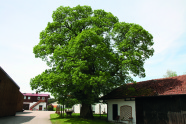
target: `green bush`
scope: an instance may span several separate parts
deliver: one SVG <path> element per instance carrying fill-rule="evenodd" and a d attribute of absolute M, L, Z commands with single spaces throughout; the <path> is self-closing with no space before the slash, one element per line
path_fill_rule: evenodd
<path fill-rule="evenodd" d="M 53 108 L 53 111 L 56 111 L 56 108 Z"/>
<path fill-rule="evenodd" d="M 53 111 L 53 105 L 51 104 L 49 104 L 47 108 L 49 112 L 50 111 Z"/>

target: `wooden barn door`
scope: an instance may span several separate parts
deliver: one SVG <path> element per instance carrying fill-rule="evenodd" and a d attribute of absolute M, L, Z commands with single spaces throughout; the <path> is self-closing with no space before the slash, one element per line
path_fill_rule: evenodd
<path fill-rule="evenodd" d="M 165 111 L 163 110 L 167 104 L 168 103 L 162 102 L 164 101 L 158 102 L 160 101 L 152 101 L 154 100 L 147 102 L 149 103 L 144 103 L 144 106 L 145 108 L 143 112 L 144 120 L 144 124 L 167 124 L 167 112 L 163 112 Z"/>
<path fill-rule="evenodd" d="M 118 115 L 118 104 L 113 104 L 112 106 L 113 110 L 112 108 L 113 116 L 113 120 L 116 120 Z"/>
<path fill-rule="evenodd" d="M 170 100 L 164 97 L 155 97 L 153 98 L 146 98 L 142 99 L 142 97 L 139 101 L 139 99 L 136 99 L 136 118 L 137 124 L 170 124 L 168 123 L 168 119 L 167 114 L 169 109 L 170 111 L 170 107 L 171 101 L 168 101 Z"/>
<path fill-rule="evenodd" d="M 136 106 L 136 124 L 144 124 L 143 110 L 143 101 L 142 101 L 138 99 L 135 100 Z"/>

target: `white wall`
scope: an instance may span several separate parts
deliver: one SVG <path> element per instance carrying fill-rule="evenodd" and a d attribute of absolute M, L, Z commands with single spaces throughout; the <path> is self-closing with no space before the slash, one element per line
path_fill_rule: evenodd
<path fill-rule="evenodd" d="M 82 104 L 77 104 L 73 106 L 74 112 L 75 113 L 80 113 L 80 105 Z"/>
<path fill-rule="evenodd" d="M 120 107 L 124 105 L 128 105 L 132 107 L 132 114 L 133 120 L 133 124 L 136 124 L 136 114 L 135 109 L 136 111 L 135 105 L 135 101 L 124 101 L 124 99 L 113 99 L 111 100 L 107 100 L 108 105 L 107 103 L 108 106 L 108 121 L 114 121 L 113 118 L 112 105 L 114 104 L 118 104 L 118 115 L 120 115 Z M 121 121 L 126 123 L 128 122 L 126 121 Z"/>
<path fill-rule="evenodd" d="M 36 103 L 38 102 L 32 102 L 34 103 L 30 103 L 29 105 L 29 109 L 30 111 L 30 107 Z"/>
<path fill-rule="evenodd" d="M 107 104 L 97 103 L 94 105 L 92 105 L 92 109 L 94 109 L 91 111 L 95 111 L 95 114 L 100 114 L 100 110 L 99 105 L 101 105 L 101 114 L 103 114 L 104 109 L 107 114 Z M 82 104 L 77 104 L 73 106 L 75 114 L 76 113 L 80 113 L 80 105 Z"/>
<path fill-rule="evenodd" d="M 42 110 L 43 112 L 45 107 L 46 109 L 46 102 L 40 102 L 39 104 L 34 107 L 34 109 L 38 110 L 37 109 L 39 110 L 39 105 L 42 105 Z M 38 102 L 32 102 L 34 103 L 30 103 L 29 108 L 30 110 L 30 107 L 34 104 Z"/>
<path fill-rule="evenodd" d="M 107 114 L 107 104 L 98 103 L 96 104 L 95 105 L 95 114 L 100 114 L 100 105 L 101 107 L 101 114 L 103 114 L 104 110 Z"/>

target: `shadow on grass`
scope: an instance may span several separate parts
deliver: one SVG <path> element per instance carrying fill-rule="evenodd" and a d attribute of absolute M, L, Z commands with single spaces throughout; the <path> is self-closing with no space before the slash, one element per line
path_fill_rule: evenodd
<path fill-rule="evenodd" d="M 66 116 L 66 114 L 64 118 L 56 114 L 52 114 L 51 119 L 50 119 L 52 122 L 54 124 L 66 123 L 71 124 L 106 124 L 110 122 L 107 122 L 107 117 L 105 114 L 104 116 L 102 115 L 100 119 L 100 115 L 94 115 L 94 118 L 92 119 L 87 119 L 81 118 L 79 114 L 75 114 L 75 113 L 70 117 L 71 116 Z"/>

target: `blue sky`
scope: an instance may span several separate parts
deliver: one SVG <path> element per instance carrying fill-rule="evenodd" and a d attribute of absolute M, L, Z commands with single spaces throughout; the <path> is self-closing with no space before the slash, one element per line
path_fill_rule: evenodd
<path fill-rule="evenodd" d="M 30 79 L 43 72 L 47 67 L 45 63 L 40 59 L 34 57 L 33 51 L 33 47 L 39 43 L 39 35 L 42 30 L 44 30 L 47 25 L 47 23 L 52 21 L 52 13 L 60 6 L 68 6 L 73 7 L 79 5 L 88 5 L 95 9 L 104 9 L 105 11 L 113 13 L 114 15 L 118 17 L 120 22 L 126 22 L 139 24 L 153 35 L 154 46 L 153 47 L 155 50 L 154 56 L 147 60 L 144 67 L 146 71 L 146 78 L 133 78 L 137 81 L 141 81 L 159 78 L 162 78 L 168 69 L 171 70 L 176 71 L 178 75 L 183 75 L 186 71 L 186 4 L 186 0 L 67 0 L 11 0 L 3 1 L 5 0 L 0 0 L 0 65 L 13 79 L 20 87 L 20 91 L 24 93 L 27 92 L 27 93 L 36 92 L 31 90 L 29 83 Z"/>

